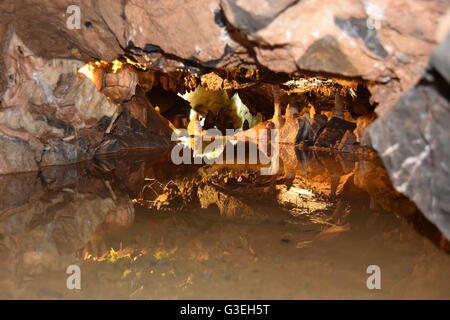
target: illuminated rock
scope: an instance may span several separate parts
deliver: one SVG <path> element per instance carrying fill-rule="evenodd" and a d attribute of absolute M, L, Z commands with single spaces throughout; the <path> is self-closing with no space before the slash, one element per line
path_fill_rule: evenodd
<path fill-rule="evenodd" d="M 450 120 L 450 106 L 448 96 L 448 83 L 443 82 L 439 83 L 447 90 L 443 91 L 438 87 L 425 84 L 418 86 L 404 95 L 393 110 L 376 120 L 368 130 L 368 136 L 373 146 L 378 152 L 387 170 L 396 190 L 406 195 L 413 201 L 429 220 L 435 224 L 449 239 L 450 235 L 449 211 L 450 205 L 449 194 L 450 190 L 448 165 L 450 157 L 450 147 L 448 143 L 448 124 Z"/>
<path fill-rule="evenodd" d="M 104 88 L 102 89 L 102 93 L 109 97 L 113 102 L 118 103 L 129 100 L 134 96 L 137 83 L 137 76 L 134 70 L 128 67 L 119 69 L 116 73 L 105 73 L 104 78 Z"/>

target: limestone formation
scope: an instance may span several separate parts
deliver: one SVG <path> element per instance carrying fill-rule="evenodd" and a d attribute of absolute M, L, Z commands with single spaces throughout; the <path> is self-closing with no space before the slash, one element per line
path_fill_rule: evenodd
<path fill-rule="evenodd" d="M 403 96 L 393 110 L 389 113 L 376 120 L 368 130 L 368 135 L 373 146 L 379 153 L 396 189 L 414 201 L 421 211 L 450 238 L 450 230 L 449 215 L 450 201 L 448 196 L 450 191 L 448 165 L 450 157 L 450 148 L 447 135 L 450 116 L 449 84 L 444 81 L 442 89 L 424 82 Z"/>
<path fill-rule="evenodd" d="M 186 90 L 207 83 L 211 89 L 229 90 L 228 97 L 233 97 L 236 90 L 252 116 L 263 115 L 254 122 L 228 117 L 230 111 L 223 108 L 214 113 L 213 118 L 220 118 L 220 129 L 228 127 L 240 128 L 268 120 L 275 114 L 273 121 L 277 128 L 283 128 L 282 108 L 287 104 L 279 100 L 278 90 L 272 91 L 293 77 L 312 76 L 355 83 L 349 86 L 359 96 L 359 89 L 364 86 L 369 104 L 357 100 L 347 112 L 341 110 L 325 124 L 322 118 L 330 109 L 312 118 L 308 138 L 316 147 L 351 148 L 354 134 L 358 143 L 365 143 L 367 136 L 382 158 L 397 189 L 410 197 L 427 216 L 449 234 L 449 228 L 444 221 L 448 214 L 448 131 L 448 80 L 449 76 L 448 43 L 450 2 L 446 0 L 369 0 L 312 0 L 306 1 L 284 0 L 277 1 L 255 0 L 191 0 L 77 1 L 81 14 L 79 28 L 67 28 L 68 6 L 74 3 L 70 0 L 3 0 L 0 5 L 0 117 L 1 173 L 35 170 L 44 165 L 72 163 L 91 158 L 97 153 L 116 152 L 127 148 L 168 146 L 172 124 L 166 121 L 137 89 L 136 83 L 150 90 L 156 83 L 166 91 Z M 91 80 L 78 75 L 77 70 L 88 62 L 112 61 L 119 58 L 135 66 L 135 70 L 126 68 L 118 73 L 99 71 Z M 170 115 L 181 127 L 187 116 L 186 107 L 183 112 Z M 177 86 L 176 72 L 185 73 L 184 83 Z M 316 101 L 318 110 L 329 101 Z M 367 129 L 376 114 L 379 118 Z M 140 80 L 151 77 L 151 84 Z M 161 72 L 156 78 L 152 72 Z M 342 101 L 336 96 L 340 108 Z"/>
<path fill-rule="evenodd" d="M 171 131 L 164 119 L 156 115 L 150 116 L 152 109 L 147 102 L 138 103 L 131 101 L 124 105 L 125 113 L 120 103 L 130 100 L 135 95 L 137 80 L 136 73 L 128 68 L 123 68 L 117 73 L 101 73 L 93 68 L 91 79 L 78 72 L 83 65 L 83 61 L 67 59 L 45 59 L 35 55 L 14 32 L 7 43 L 5 63 L 9 74 L 9 82 L 2 98 L 0 109 L 0 133 L 2 148 L 1 154 L 4 159 L 0 164 L 0 173 L 7 173 L 33 171 L 45 166 L 74 163 L 93 158 L 95 154 L 103 151 L 98 149 L 101 144 L 108 143 L 111 137 L 110 132 L 120 114 L 128 115 L 143 126 L 142 131 L 148 130 L 147 146 L 160 147 L 168 144 Z M 102 78 L 100 82 L 96 81 L 96 75 Z M 128 147 L 122 144 L 117 150 Z M 145 129 L 150 121 L 150 127 Z"/>

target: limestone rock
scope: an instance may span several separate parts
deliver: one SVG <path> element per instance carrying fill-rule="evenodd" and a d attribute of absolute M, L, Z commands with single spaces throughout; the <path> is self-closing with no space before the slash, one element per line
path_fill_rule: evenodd
<path fill-rule="evenodd" d="M 11 138 L 4 136 L 0 136 L 0 147 L 1 153 L 0 170 L 0 174 L 16 173 L 19 172 L 36 171 L 38 168 L 38 160 L 39 160 L 36 156 L 36 152 L 32 148 L 29 143 L 25 141 L 18 138 Z"/>
<path fill-rule="evenodd" d="M 283 126 L 280 130 L 280 143 L 297 144 L 306 139 L 309 135 L 310 126 L 309 119 L 309 114 L 308 117 L 301 118 L 297 117 L 291 118 L 286 120 Z"/>
<path fill-rule="evenodd" d="M 122 68 L 116 73 L 104 73 L 104 88 L 102 89 L 102 93 L 109 97 L 113 102 L 118 103 L 129 100 L 134 96 L 137 83 L 137 73 L 130 68 Z"/>
<path fill-rule="evenodd" d="M 315 146 L 322 147 L 331 147 L 335 146 L 337 142 L 341 140 L 347 130 L 352 131 L 355 129 L 356 125 L 352 123 L 339 118 L 333 117 L 328 122 L 323 130 L 315 142 Z"/>
<path fill-rule="evenodd" d="M 40 166 L 45 167 L 45 166 L 58 165 L 70 164 L 92 159 L 93 155 L 94 155 L 93 148 L 90 148 L 88 140 L 83 138 L 81 139 L 75 139 L 71 141 L 51 141 L 42 155 Z"/>
<path fill-rule="evenodd" d="M 123 105 L 123 109 L 119 117 L 115 122 L 110 134 L 106 138 L 102 144 L 96 150 L 96 154 L 104 154 L 117 152 L 124 149 L 143 148 L 167 148 L 171 146 L 171 138 L 172 130 L 169 121 L 156 112 L 146 97 L 144 92 L 140 90 L 137 95 Z"/>
<path fill-rule="evenodd" d="M 404 95 L 393 110 L 375 121 L 367 131 L 372 145 L 379 153 L 394 185 L 397 190 L 410 198 L 431 222 L 435 224 L 446 236 L 450 238 L 450 201 L 448 196 L 450 192 L 448 160 L 450 156 L 448 125 L 450 121 L 450 106 L 448 94 L 449 90 L 448 84 L 442 84 L 444 89 L 440 89 L 427 83 L 423 83 Z"/>
<path fill-rule="evenodd" d="M 357 143 L 356 138 L 356 136 L 351 131 L 347 130 L 341 140 L 337 142 L 336 149 L 346 152 L 351 152 L 355 150 L 355 143 Z"/>
<path fill-rule="evenodd" d="M 431 58 L 431 63 L 450 84 L 450 53 L 449 55 L 450 49 L 450 31 L 447 37 L 435 50 Z"/>
<path fill-rule="evenodd" d="M 367 129 L 373 122 L 377 117 L 375 113 L 368 113 L 357 118 L 356 123 L 356 128 L 354 131 L 357 141 L 361 143 L 362 144 L 366 144 L 365 134 Z"/>
<path fill-rule="evenodd" d="M 135 94 L 137 79 L 136 73 L 128 68 L 120 69 L 118 73 L 105 73 L 103 93 L 98 91 L 95 81 L 79 74 L 78 70 L 84 64 L 80 61 L 65 59 L 45 59 L 37 56 L 13 33 L 8 43 L 6 65 L 10 74 L 10 81 L 2 98 L 2 104 L 0 108 L 0 132 L 11 138 L 2 138 L 3 147 L 0 152 L 5 159 L 0 172 L 5 173 L 36 170 L 41 166 L 68 164 L 91 159 L 111 128 L 120 111 L 120 105 L 111 102 L 105 94 L 110 95 L 111 99 L 118 102 L 131 99 Z M 124 145 L 144 147 L 148 145 L 154 146 L 167 145 L 170 138 L 171 131 L 166 120 L 157 114 L 146 100 L 135 99 L 125 105 L 126 115 L 130 115 L 129 132 L 136 139 L 143 139 L 147 144 L 139 141 Z M 21 160 L 15 161 L 9 159 L 15 155 Z"/>
<path fill-rule="evenodd" d="M 449 1 L 437 0 L 428 1 L 412 0 L 399 0 L 391 3 L 381 0 L 364 1 L 345 0 L 338 2 L 331 0 L 318 1 L 214 0 L 205 5 L 203 0 L 194 0 L 187 3 L 182 0 L 153 0 L 121 1 L 102 0 L 95 3 L 85 0 L 78 3 L 82 14 L 80 30 L 69 30 L 66 25 L 69 16 L 66 12 L 68 6 L 74 4 L 69 0 L 45 1 L 30 0 L 26 1 L 4 0 L 0 5 L 0 37 L 7 38 L 11 26 L 37 55 L 49 58 L 61 57 L 87 61 L 98 59 L 109 61 L 126 52 L 142 63 L 154 69 L 172 71 L 181 68 L 196 71 L 203 68 L 243 65 L 256 66 L 256 62 L 272 71 L 291 73 L 300 69 L 349 76 L 357 76 L 377 83 L 370 87 L 374 103 L 379 103 L 380 113 L 394 105 L 399 96 L 413 86 L 419 79 L 434 46 L 438 21 L 450 6 Z M 7 77 L 3 77 L 1 83 L 5 82 Z"/>
<path fill-rule="evenodd" d="M 8 43 L 6 65 L 8 69 L 10 81 L 2 98 L 2 105 L 0 109 L 0 126 L 2 132 L 18 139 L 9 141 L 0 152 L 5 159 L 15 153 L 23 161 L 13 161 L 5 162 L 2 173 L 37 170 L 40 165 L 50 165 L 71 163 L 88 159 L 93 155 L 90 149 L 94 137 L 98 136 L 99 132 L 91 131 L 90 137 L 83 138 L 85 131 L 95 128 L 102 119 L 111 117 L 119 111 L 118 106 L 110 102 L 102 93 L 98 92 L 92 81 L 84 77 L 78 77 L 78 69 L 84 64 L 80 61 L 65 59 L 53 59 L 47 60 L 37 56 L 13 33 Z M 11 141 L 15 143 L 15 148 Z"/>

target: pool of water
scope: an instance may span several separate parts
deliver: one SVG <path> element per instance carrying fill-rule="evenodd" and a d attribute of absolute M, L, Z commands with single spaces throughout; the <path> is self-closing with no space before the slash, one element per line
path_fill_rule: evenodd
<path fill-rule="evenodd" d="M 0 176 L 0 299 L 240 299 L 369 299 L 450 298 L 450 267 L 449 244 L 435 227 L 426 220 L 408 200 L 394 191 L 380 162 L 371 156 L 305 151 L 286 146 L 281 152 L 281 170 L 277 176 L 261 176 L 258 165 L 174 165 L 163 151 L 121 154 L 71 166 L 47 168 L 38 173 Z M 81 288 L 72 290 L 67 287 L 67 268 L 72 265 L 79 266 Z M 368 266 L 379 266 L 381 289 L 370 290 L 367 285 Z"/>

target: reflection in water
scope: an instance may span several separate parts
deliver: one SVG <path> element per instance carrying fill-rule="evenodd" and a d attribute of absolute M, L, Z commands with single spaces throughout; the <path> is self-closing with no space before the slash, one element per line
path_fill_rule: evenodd
<path fill-rule="evenodd" d="M 285 147 L 280 152 L 282 170 L 278 176 L 261 176 L 258 165 L 172 165 L 168 156 L 159 154 L 125 155 L 100 159 L 74 166 L 46 168 L 41 173 L 0 176 L 0 298 L 44 298 L 63 299 L 96 298 L 155 299 L 240 298 L 258 299 L 345 298 L 450 298 L 450 283 L 447 278 L 450 268 L 449 243 L 417 210 L 410 202 L 392 189 L 388 178 L 378 159 L 347 154 L 331 154 L 299 150 Z M 372 264 L 380 265 L 382 273 L 382 291 L 369 291 L 366 286 L 366 268 Z M 66 289 L 66 267 L 72 264 L 80 265 L 82 273 L 82 291 Z"/>

